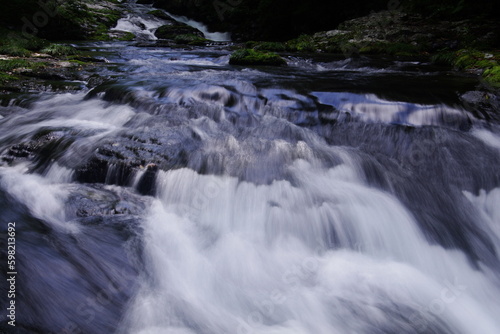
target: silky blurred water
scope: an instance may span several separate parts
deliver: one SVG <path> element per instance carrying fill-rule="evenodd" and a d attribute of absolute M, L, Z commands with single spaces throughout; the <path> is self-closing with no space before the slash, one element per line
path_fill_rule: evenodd
<path fill-rule="evenodd" d="M 499 307 L 500 187 L 500 129 L 463 103 L 458 96 L 476 87 L 477 81 L 425 63 L 366 58 L 343 60 L 332 57 L 287 57 L 288 67 L 277 68 L 229 66 L 229 52 L 223 48 L 141 48 L 131 43 L 89 43 L 80 45 L 108 58 L 101 71 L 111 79 L 91 90 L 78 93 L 21 96 L 8 106 L 0 107 L 0 203 L 3 236 L 8 222 L 17 222 L 18 310 L 16 330 L 2 322 L 0 329 L 15 333 L 357 333 L 467 333 L 497 334 L 500 330 Z M 81 172 L 91 168 L 102 174 L 92 182 Z M 6 274 L 6 261 L 1 260 L 2 275 Z M 2 253 L 6 250 L 6 239 L 1 239 Z"/>

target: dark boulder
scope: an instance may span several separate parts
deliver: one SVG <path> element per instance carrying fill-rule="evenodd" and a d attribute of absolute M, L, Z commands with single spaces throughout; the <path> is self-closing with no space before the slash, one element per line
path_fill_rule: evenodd
<path fill-rule="evenodd" d="M 198 30 L 187 25 L 183 24 L 176 23 L 171 25 L 165 25 L 158 28 L 155 33 L 155 37 L 162 39 L 174 39 L 178 36 L 187 35 L 192 35 L 201 38 L 203 37 L 203 34 Z"/>

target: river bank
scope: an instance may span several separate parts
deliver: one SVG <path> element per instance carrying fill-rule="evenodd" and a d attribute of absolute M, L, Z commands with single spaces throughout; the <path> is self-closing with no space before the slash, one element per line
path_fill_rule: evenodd
<path fill-rule="evenodd" d="M 247 49 L 246 54 L 252 54 L 253 60 L 242 59 L 241 64 L 259 65 L 259 59 L 275 58 L 274 64 L 284 64 L 282 60 L 268 53 L 273 52 L 283 55 L 295 54 L 306 57 L 310 54 L 340 54 L 347 58 L 365 56 L 385 56 L 397 58 L 426 60 L 480 77 L 485 90 L 498 95 L 500 80 L 499 22 L 489 19 L 442 20 L 413 13 L 408 13 L 398 9 L 374 12 L 368 15 L 341 22 L 335 30 L 304 34 L 285 42 L 275 41 L 247 41 L 225 46 L 228 50 Z M 148 15 L 157 21 L 152 25 L 142 21 L 123 23 L 124 18 L 130 17 L 130 8 L 124 3 L 105 1 L 98 5 L 88 3 L 78 7 L 67 5 L 57 9 L 67 22 L 82 21 L 83 30 L 73 35 L 92 41 L 137 41 L 147 46 L 147 39 L 160 39 L 153 45 L 175 47 L 203 46 L 211 43 L 199 31 L 182 23 L 176 22 L 165 11 L 152 8 Z M 48 40 L 0 28 L 0 54 L 2 58 L 0 69 L 0 84 L 3 91 L 19 91 L 39 87 L 43 90 L 46 85 L 39 80 L 34 85 L 33 78 L 43 79 L 82 80 L 78 72 L 82 69 L 90 69 L 96 62 L 84 56 L 78 56 L 68 47 L 60 46 L 61 53 L 54 52 L 47 54 L 46 49 L 51 46 Z M 41 29 L 41 35 L 56 39 L 67 36 Z M 78 14 L 83 18 L 77 20 Z"/>

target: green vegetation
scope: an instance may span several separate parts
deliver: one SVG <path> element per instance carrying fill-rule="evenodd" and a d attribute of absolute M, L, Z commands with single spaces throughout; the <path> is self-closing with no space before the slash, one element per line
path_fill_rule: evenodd
<path fill-rule="evenodd" d="M 230 58 L 229 63 L 233 65 L 256 65 L 277 66 L 286 65 L 286 61 L 275 53 L 258 51 L 253 49 L 243 49 L 235 51 Z"/>
<path fill-rule="evenodd" d="M 500 59 L 500 52 L 494 52 L 490 53 L 471 49 L 462 49 L 454 52 L 450 51 L 445 51 L 437 54 L 432 57 L 432 61 L 437 64 L 453 66 L 458 69 L 470 70 L 487 69 L 497 66 Z"/>
<path fill-rule="evenodd" d="M 115 9 L 117 6 L 108 0 L 104 1 L 82 0 L 68 0 L 64 1 L 56 0 L 18 0 L 6 2 L 2 6 L 2 10 L 0 13 L 0 23 L 22 33 L 27 38 L 31 35 L 33 35 L 54 41 L 61 40 L 105 39 L 110 28 L 115 25 L 122 14 L 120 10 Z"/>
<path fill-rule="evenodd" d="M 78 51 L 73 47 L 68 45 L 58 44 L 52 44 L 47 47 L 41 50 L 42 53 L 45 53 L 50 55 L 59 57 L 64 56 L 74 55 L 78 54 Z"/>
<path fill-rule="evenodd" d="M 287 49 L 291 51 L 304 52 L 315 52 L 317 48 L 316 47 L 313 37 L 309 35 L 303 34 L 297 38 L 286 42 Z"/>
<path fill-rule="evenodd" d="M 13 71 L 18 69 L 33 70 L 38 70 L 46 67 L 48 63 L 42 62 L 35 62 L 24 59 L 9 59 L 5 60 L 1 59 L 0 62 L 0 75 L 1 73 L 5 79 L 9 77 L 13 78 L 12 73 Z"/>
<path fill-rule="evenodd" d="M 431 57 L 431 61 L 435 64 L 440 65 L 446 65 L 453 66 L 456 57 L 455 52 L 449 51 L 445 51 L 436 54 Z"/>
<path fill-rule="evenodd" d="M 500 88 L 500 52 L 485 52 L 472 49 L 463 49 L 455 52 L 446 51 L 438 54 L 432 57 L 433 62 L 437 64 L 452 66 L 458 69 L 475 72 L 478 71 L 482 71 L 482 76 L 485 81 L 493 86 L 493 87 Z"/>
<path fill-rule="evenodd" d="M 174 41 L 178 44 L 199 45 L 204 45 L 209 41 L 197 35 L 191 34 L 182 34 L 180 35 L 175 36 Z"/>
<path fill-rule="evenodd" d="M 0 54 L 11 56 L 20 57 L 26 57 L 30 56 L 32 51 L 37 51 L 48 44 L 48 41 L 29 35 L 24 37 L 10 30 L 6 29 L 0 27 Z"/>
<path fill-rule="evenodd" d="M 117 39 L 120 41 L 133 41 L 135 39 L 135 35 L 133 33 L 129 32 L 125 32 Z"/>
<path fill-rule="evenodd" d="M 0 60 L 0 71 L 5 72 L 9 72 L 15 69 L 20 68 L 26 68 L 30 66 L 30 64 L 27 60 L 23 59 L 10 59 L 6 60 Z"/>
<path fill-rule="evenodd" d="M 500 65 L 496 65 L 492 67 L 485 70 L 483 74 L 483 77 L 488 83 L 497 88 L 500 88 Z"/>
<path fill-rule="evenodd" d="M 18 80 L 18 77 L 8 74 L 1 72 L 0 73 L 0 83 L 5 83 L 9 81 L 13 81 Z"/>
<path fill-rule="evenodd" d="M 5 46 L 0 46 L 0 54 L 12 56 L 17 57 L 28 57 L 32 54 L 29 50 L 13 45 L 7 45 Z"/>

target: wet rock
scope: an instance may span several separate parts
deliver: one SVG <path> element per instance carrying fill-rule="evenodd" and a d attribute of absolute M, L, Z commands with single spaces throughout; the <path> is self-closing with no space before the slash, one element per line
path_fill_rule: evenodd
<path fill-rule="evenodd" d="M 276 66 L 281 66 L 286 65 L 286 61 L 275 53 L 258 51 L 253 49 L 242 49 L 234 52 L 231 56 L 229 62 L 232 65 L 253 65 Z"/>
<path fill-rule="evenodd" d="M 166 170 L 186 167 L 188 163 L 188 155 L 201 145 L 201 140 L 193 135 L 192 131 L 186 128 L 178 127 L 167 128 L 165 124 L 159 123 L 147 129 L 127 132 L 109 142 L 100 145 L 88 160 L 76 168 L 75 179 L 84 183 L 98 183 L 122 185 L 127 186 L 132 184 L 137 175 L 142 175 L 137 181 L 136 187 L 141 194 L 150 195 L 154 194 L 154 179 L 159 169 Z"/>
<path fill-rule="evenodd" d="M 38 166 L 42 165 L 55 154 L 58 154 L 54 152 L 50 155 L 42 157 L 43 154 L 55 147 L 61 146 L 57 151 L 63 150 L 68 144 L 64 145 L 63 140 L 64 133 L 55 131 L 54 132 L 35 134 L 30 141 L 19 143 L 14 145 L 7 149 L 4 153 L 0 155 L 0 160 L 8 164 L 13 164 L 26 161 L 33 162 L 38 162 Z"/>
<path fill-rule="evenodd" d="M 156 192 L 156 175 L 158 171 L 158 166 L 154 164 L 151 164 L 146 167 L 146 170 L 143 175 L 138 182 L 136 189 L 140 194 L 147 195 L 154 195 Z"/>
<path fill-rule="evenodd" d="M 136 195 L 128 191 L 123 188 L 106 186 L 95 184 L 91 186 L 85 185 L 80 185 L 74 184 L 71 189 L 65 207 L 67 219 L 72 219 L 99 216 L 122 215 L 132 215 L 136 216 L 141 214 L 146 209 L 149 199 Z"/>
<path fill-rule="evenodd" d="M 369 53 L 416 55 L 443 50 L 453 50 L 466 47 L 468 48 L 493 49 L 498 46 L 498 35 L 494 32 L 499 29 L 498 23 L 491 20 L 480 21 L 476 20 L 469 20 L 455 21 L 426 19 L 419 14 L 402 12 L 403 11 L 379 11 L 366 16 L 346 21 L 340 24 L 337 30 L 316 33 L 313 37 L 318 49 L 329 52 L 342 52 L 350 56 L 354 53 L 363 53 L 363 49 L 371 51 Z M 402 54 L 395 45 L 412 45 L 414 49 L 406 48 Z"/>
<path fill-rule="evenodd" d="M 500 122 L 500 96 L 491 91 L 481 91 L 470 91 L 465 93 L 460 96 L 460 99 L 467 110 L 473 113 L 473 115 L 479 119 L 483 119 L 489 121 L 493 121 Z"/>
<path fill-rule="evenodd" d="M 156 30 L 155 35 L 157 38 L 164 39 L 174 39 L 180 35 L 192 35 L 197 36 L 201 38 L 203 37 L 202 33 L 198 30 L 187 25 L 183 24 L 175 23 L 177 24 L 165 25 L 160 27 Z"/>

